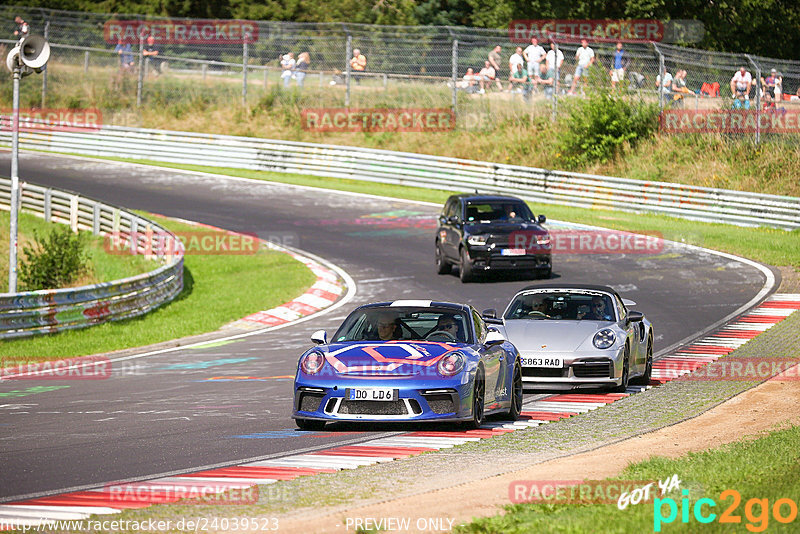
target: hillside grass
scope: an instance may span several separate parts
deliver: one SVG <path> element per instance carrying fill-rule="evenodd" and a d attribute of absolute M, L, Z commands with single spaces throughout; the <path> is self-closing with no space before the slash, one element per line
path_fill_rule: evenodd
<path fill-rule="evenodd" d="M 100 108 L 105 124 L 224 134 L 387 149 L 562 170 L 566 167 L 557 144 L 558 133 L 566 130 L 567 110 L 574 99 L 559 100 L 559 122 L 550 122 L 551 106 L 540 97 L 527 104 L 517 95 L 493 92 L 485 96 L 458 94 L 459 130 L 443 132 L 314 132 L 301 129 L 300 112 L 306 108 L 344 107 L 344 86 L 329 86 L 327 76 L 321 86 L 316 75 L 308 75 L 304 89 L 282 89 L 274 72 L 265 88 L 262 73 L 251 73 L 248 86 L 248 107 L 241 106 L 241 82 L 232 76 L 209 76 L 204 81 L 199 74 L 168 73 L 156 78 L 146 78 L 142 108 L 136 109 L 136 77 L 120 75 L 115 67 L 93 67 L 86 76 L 80 67 L 55 62 L 48 66 L 50 92 L 46 106 L 53 108 Z M 620 156 L 602 164 L 586 164 L 575 171 L 653 181 L 662 181 L 800 197 L 800 136 L 775 135 L 756 147 L 751 136 L 696 135 L 658 135 L 640 140 L 634 148 L 625 147 Z M 351 108 L 450 108 L 453 95 L 443 82 L 427 83 L 390 82 L 386 90 L 380 80 L 369 80 L 351 88 Z M 27 82 L 22 84 L 22 107 L 37 107 L 41 100 L 41 84 Z M 10 91 L 0 91 L 0 106 L 10 107 Z M 0 86 L 9 82 L 0 78 Z"/>

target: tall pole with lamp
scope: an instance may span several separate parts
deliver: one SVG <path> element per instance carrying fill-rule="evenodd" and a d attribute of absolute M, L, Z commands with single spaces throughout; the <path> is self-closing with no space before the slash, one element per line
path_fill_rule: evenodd
<path fill-rule="evenodd" d="M 9 53 L 6 59 L 6 65 L 13 76 L 12 138 L 11 177 L 9 260 L 9 278 L 8 291 L 14 294 L 17 290 L 17 258 L 18 236 L 19 190 L 19 177 L 18 173 L 19 159 L 19 86 L 21 78 L 35 72 L 42 72 L 50 56 L 50 48 L 48 42 L 39 35 L 29 34 L 22 38 L 19 42 Z"/>

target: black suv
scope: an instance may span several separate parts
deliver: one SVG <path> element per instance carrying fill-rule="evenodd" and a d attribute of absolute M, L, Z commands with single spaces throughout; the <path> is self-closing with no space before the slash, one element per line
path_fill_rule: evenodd
<path fill-rule="evenodd" d="M 439 274 L 449 273 L 453 264 L 458 264 L 462 282 L 472 281 L 476 273 L 506 270 L 524 271 L 544 277 L 549 277 L 552 269 L 550 235 L 541 225 L 546 221 L 546 217 L 540 214 L 537 219 L 523 200 L 512 196 L 468 194 L 460 194 L 449 197 L 440 216 L 435 242 L 436 269 Z"/>

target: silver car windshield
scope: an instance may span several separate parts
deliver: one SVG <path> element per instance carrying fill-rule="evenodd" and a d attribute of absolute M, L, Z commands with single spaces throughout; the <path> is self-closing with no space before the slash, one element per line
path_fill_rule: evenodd
<path fill-rule="evenodd" d="M 611 298 L 603 294 L 552 292 L 538 292 L 518 295 L 509 306 L 504 314 L 504 319 L 557 320 L 581 320 L 614 321 L 615 315 Z"/>
<path fill-rule="evenodd" d="M 369 307 L 356 309 L 345 321 L 334 336 L 334 342 L 365 341 L 382 341 L 403 340 L 472 343 L 472 335 L 466 315 L 456 309 L 393 307 Z"/>

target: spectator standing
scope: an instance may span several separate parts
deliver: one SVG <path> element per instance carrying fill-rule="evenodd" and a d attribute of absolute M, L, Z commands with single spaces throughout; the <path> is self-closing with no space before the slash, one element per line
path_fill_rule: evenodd
<path fill-rule="evenodd" d="M 734 99 L 733 108 L 740 109 L 744 105 L 745 110 L 750 108 L 749 94 L 753 83 L 751 74 L 747 71 L 745 66 L 741 66 L 739 70 L 735 73 L 730 82 L 730 87 Z"/>
<path fill-rule="evenodd" d="M 509 80 L 516 72 L 518 67 L 522 68 L 525 62 L 523 55 L 523 51 L 521 47 L 516 47 L 515 53 L 510 56 L 509 63 Z M 512 89 L 511 84 L 509 86 L 509 91 Z"/>
<path fill-rule="evenodd" d="M 298 88 L 302 88 L 304 83 L 304 78 L 305 78 L 310 65 L 310 56 L 308 52 L 303 52 L 299 54 L 295 67 L 294 74 Z"/>
<path fill-rule="evenodd" d="M 131 43 L 124 43 L 122 38 L 119 38 L 116 46 L 115 47 L 115 52 L 119 55 L 120 63 L 120 69 L 124 72 L 132 70 L 134 63 L 134 59 Z"/>
<path fill-rule="evenodd" d="M 775 94 L 775 98 L 778 102 L 782 101 L 783 96 L 783 86 L 782 88 L 783 80 L 783 76 L 781 72 L 777 72 L 776 77 Z"/>
<path fill-rule="evenodd" d="M 539 71 L 539 65 L 544 59 L 546 55 L 544 48 L 539 45 L 536 37 L 531 38 L 531 43 L 523 52 L 523 56 L 527 63 L 527 68 L 529 77 L 534 77 L 538 75 Z"/>
<path fill-rule="evenodd" d="M 362 76 L 366 69 L 367 62 L 367 58 L 361 53 L 360 49 L 353 49 L 353 56 L 350 61 L 351 71 L 351 75 L 356 79 L 356 83 L 360 84 L 360 80 Z"/>
<path fill-rule="evenodd" d="M 547 68 L 549 78 L 554 80 L 554 89 L 558 91 L 558 81 L 556 78 L 556 66 L 560 74 L 564 60 L 564 53 L 559 49 L 556 55 L 556 46 L 555 42 L 551 40 L 550 43 L 550 49 L 546 55 L 545 64 Z"/>
<path fill-rule="evenodd" d="M 281 62 L 281 66 L 282 70 L 281 77 L 284 87 L 287 88 L 290 86 L 290 81 L 293 75 L 296 64 L 293 53 L 290 52 L 282 56 Z"/>
<path fill-rule="evenodd" d="M 14 37 L 20 39 L 28 35 L 29 31 L 29 27 L 28 23 L 23 20 L 20 16 L 15 16 L 15 23 L 17 27 L 14 32 Z"/>
<path fill-rule="evenodd" d="M 499 81 L 501 70 L 500 64 L 502 63 L 501 54 L 502 49 L 500 45 L 496 45 L 488 55 L 488 59 L 491 65 L 495 69 L 495 73 L 498 79 L 498 85 Z M 499 88 L 502 90 L 502 87 Z"/>
<path fill-rule="evenodd" d="M 627 53 L 623 47 L 623 43 L 620 41 L 616 43 L 616 49 L 613 58 L 610 73 L 612 89 L 616 89 L 617 83 L 623 83 L 625 78 L 625 72 L 630 61 Z"/>
<path fill-rule="evenodd" d="M 581 39 L 581 46 L 576 51 L 575 57 L 577 61 L 577 64 L 571 86 L 568 94 L 573 94 L 578 83 L 585 84 L 585 78 L 588 70 L 595 61 L 595 54 L 592 48 L 589 47 L 586 39 Z M 580 81 L 583 77 L 584 81 Z"/>
<path fill-rule="evenodd" d="M 155 44 L 155 39 L 153 35 L 148 35 L 142 54 L 145 58 L 149 58 L 151 64 L 156 75 L 157 76 L 161 74 L 161 60 L 159 57 L 161 47 Z"/>

